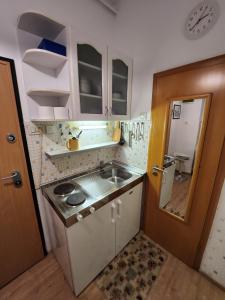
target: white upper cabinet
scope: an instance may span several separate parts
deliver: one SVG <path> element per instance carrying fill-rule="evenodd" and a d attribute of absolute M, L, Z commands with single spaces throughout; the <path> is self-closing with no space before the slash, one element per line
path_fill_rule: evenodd
<path fill-rule="evenodd" d="M 105 45 L 103 45 L 94 38 L 82 33 L 72 29 L 71 34 L 70 49 L 71 53 L 70 53 L 72 76 L 72 81 L 74 100 L 73 118 L 77 120 L 117 120 L 130 119 L 131 99 L 132 69 L 132 60 L 122 55 L 116 51 L 113 51 Z"/>
<path fill-rule="evenodd" d="M 109 47 L 108 52 L 108 99 L 109 115 L 109 119 L 115 120 L 130 119 L 131 103 L 131 95 L 132 73 L 132 60 L 124 56 L 116 51 L 112 51 Z"/>
<path fill-rule="evenodd" d="M 72 30 L 71 35 L 71 45 L 70 49 L 71 53 L 72 81 L 74 99 L 73 118 L 77 120 L 100 120 L 107 119 L 107 111 L 108 106 L 107 99 L 107 48 L 99 43 L 94 39 L 82 33 L 78 33 L 78 31 Z"/>

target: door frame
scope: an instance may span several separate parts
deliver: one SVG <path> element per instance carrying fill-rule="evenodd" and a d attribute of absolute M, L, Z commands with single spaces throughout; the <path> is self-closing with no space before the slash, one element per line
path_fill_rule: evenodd
<path fill-rule="evenodd" d="M 30 158 L 29 153 L 26 136 L 22 111 L 17 80 L 15 64 L 14 60 L 12 59 L 0 56 L 0 60 L 3 61 L 7 62 L 10 64 L 10 68 L 12 79 L 13 86 L 15 97 L 15 102 L 17 110 L 17 113 L 19 121 L 20 130 L 22 138 L 23 146 L 24 150 L 27 169 L 29 177 L 29 183 L 30 183 L 35 212 L 37 219 L 38 226 L 41 238 L 43 250 L 45 257 L 47 254 L 46 246 L 45 242 L 43 229 L 41 219 L 38 203 L 37 198 L 35 187 L 32 170 Z"/>
<path fill-rule="evenodd" d="M 213 181 L 212 192 L 206 214 L 203 227 L 197 248 L 195 258 L 193 264 L 193 268 L 198 270 L 200 266 L 202 258 L 207 242 L 215 214 L 218 203 L 223 182 L 224 174 L 223 166 L 225 166 L 225 146 L 223 143 L 223 150 L 221 146 L 220 156 L 219 157 L 219 161 Z M 171 69 L 157 73 L 153 74 L 153 89 L 152 98 L 156 98 L 157 83 L 157 79 L 162 77 L 179 73 L 191 71 L 195 69 L 202 69 L 219 65 L 225 63 L 225 55 L 222 55 L 210 58 Z M 146 222 L 147 220 L 145 215 L 144 226 L 144 231 L 146 228 Z M 208 95 L 208 97 L 211 93 L 203 92 L 204 96 Z M 150 149 L 151 143 L 151 137 L 149 143 L 148 154 Z M 148 161 L 148 172 L 150 172 L 150 166 Z M 147 184 L 149 187 L 149 180 Z M 180 99 L 182 97 L 176 97 Z M 146 201 L 148 201 L 147 198 L 146 196 Z M 200 92 L 198 96 L 202 93 Z"/>

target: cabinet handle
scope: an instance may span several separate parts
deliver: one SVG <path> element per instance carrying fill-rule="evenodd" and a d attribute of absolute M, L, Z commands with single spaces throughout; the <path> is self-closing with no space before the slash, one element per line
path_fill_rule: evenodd
<path fill-rule="evenodd" d="M 108 108 L 109 107 L 105 106 L 105 116 L 109 115 L 108 114 Z"/>
<path fill-rule="evenodd" d="M 80 222 L 83 218 L 83 216 L 81 214 L 77 213 L 76 217 L 78 222 Z"/>
<path fill-rule="evenodd" d="M 109 110 L 109 115 L 112 116 L 112 107 L 110 107 Z"/>
<path fill-rule="evenodd" d="M 115 223 L 115 209 L 116 207 L 114 201 L 111 205 L 111 219 L 112 223 Z"/>
<path fill-rule="evenodd" d="M 118 218 L 121 218 L 121 205 L 122 203 L 120 199 L 117 199 L 117 214 Z"/>
<path fill-rule="evenodd" d="M 129 192 L 129 195 L 133 194 L 133 190 Z"/>

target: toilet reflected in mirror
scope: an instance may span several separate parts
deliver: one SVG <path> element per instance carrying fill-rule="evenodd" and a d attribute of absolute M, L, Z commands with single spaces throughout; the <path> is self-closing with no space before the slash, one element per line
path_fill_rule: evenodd
<path fill-rule="evenodd" d="M 204 132 L 202 124 L 206 122 L 205 109 L 206 99 L 185 99 L 187 100 L 171 101 L 169 110 L 165 152 L 163 167 L 164 171 L 162 177 L 160 198 L 159 203 L 159 207 L 170 214 L 182 220 L 187 221 L 191 206 L 191 198 L 195 183 L 201 154 L 201 146 Z"/>

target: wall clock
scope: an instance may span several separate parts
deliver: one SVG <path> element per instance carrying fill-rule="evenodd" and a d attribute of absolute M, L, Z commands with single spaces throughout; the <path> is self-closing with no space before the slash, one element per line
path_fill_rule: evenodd
<path fill-rule="evenodd" d="M 201 37 L 207 33 L 213 26 L 216 22 L 219 16 L 219 6 L 217 2 L 212 0 L 205 0 L 198 4 L 189 14 L 185 24 L 185 36 L 190 39 L 197 39 Z"/>

